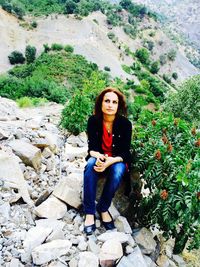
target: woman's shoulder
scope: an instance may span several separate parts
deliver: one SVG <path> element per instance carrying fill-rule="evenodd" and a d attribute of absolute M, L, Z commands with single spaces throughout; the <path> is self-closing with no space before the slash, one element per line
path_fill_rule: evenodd
<path fill-rule="evenodd" d="M 117 122 L 121 125 L 133 126 L 132 125 L 132 124 L 129 119 L 124 116 L 121 115 L 117 117 Z"/>

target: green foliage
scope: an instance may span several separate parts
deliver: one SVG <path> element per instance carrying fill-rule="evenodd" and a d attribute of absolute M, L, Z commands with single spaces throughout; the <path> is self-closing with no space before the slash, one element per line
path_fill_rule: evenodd
<path fill-rule="evenodd" d="M 163 54 L 159 56 L 159 60 L 161 65 L 162 65 L 166 64 L 167 60 L 167 59 L 166 55 Z"/>
<path fill-rule="evenodd" d="M 148 64 L 149 63 L 149 59 L 150 55 L 148 50 L 145 48 L 139 48 L 141 49 L 137 49 L 135 53 L 135 55 L 139 60 L 140 62 L 144 64 Z"/>
<path fill-rule="evenodd" d="M 74 50 L 73 46 L 69 45 L 65 45 L 64 48 L 65 51 L 69 53 L 73 53 L 74 51 Z"/>
<path fill-rule="evenodd" d="M 77 7 L 77 3 L 75 1 L 71 0 L 66 0 L 64 12 L 66 14 L 73 14 L 75 11 Z"/>
<path fill-rule="evenodd" d="M 114 26 L 120 25 L 118 24 L 120 23 L 122 19 L 121 18 L 118 14 L 111 12 L 110 11 L 107 15 L 107 23 Z"/>
<path fill-rule="evenodd" d="M 141 201 L 139 209 L 141 222 L 147 226 L 154 224 L 158 224 L 163 233 L 166 238 L 172 237 L 176 238 L 175 252 L 180 253 L 184 247 L 186 241 L 190 237 L 192 246 L 197 248 L 199 242 L 194 237 L 196 236 L 199 226 L 200 205 L 199 194 L 200 190 L 199 177 L 200 158 L 199 147 L 200 133 L 197 134 L 195 129 L 189 124 L 184 121 L 175 119 L 172 115 L 168 115 L 163 113 L 152 113 L 142 112 L 138 120 L 138 125 L 135 125 L 133 139 L 133 148 L 136 152 L 136 156 L 134 166 L 140 173 L 145 182 L 145 188 L 149 188 L 150 194 Z"/>
<path fill-rule="evenodd" d="M 155 74 L 158 73 L 159 69 L 160 69 L 160 65 L 158 61 L 156 61 L 152 63 L 150 69 L 151 73 Z"/>
<path fill-rule="evenodd" d="M 3 9 L 9 13 L 12 13 L 12 7 L 11 3 L 4 1 L 6 2 L 4 2 L 1 4 L 2 8 Z"/>
<path fill-rule="evenodd" d="M 152 51 L 154 47 L 154 42 L 150 40 L 144 40 L 143 44 L 145 48 L 146 47 L 149 51 Z"/>
<path fill-rule="evenodd" d="M 54 43 L 51 45 L 51 49 L 54 51 L 59 51 L 63 49 L 63 45 L 62 44 Z"/>
<path fill-rule="evenodd" d="M 167 74 L 163 74 L 163 80 L 170 84 L 171 82 L 171 77 L 168 75 Z"/>
<path fill-rule="evenodd" d="M 137 36 L 137 27 L 127 24 L 123 27 L 124 32 L 130 36 L 131 38 L 135 39 Z"/>
<path fill-rule="evenodd" d="M 33 98 L 27 97 L 23 97 L 16 100 L 16 101 L 19 107 L 23 108 L 37 106 L 41 106 L 48 102 L 47 99 L 43 98 Z"/>
<path fill-rule="evenodd" d="M 176 57 L 177 52 L 176 51 L 175 49 L 171 49 L 168 53 L 167 56 L 169 60 L 174 61 Z"/>
<path fill-rule="evenodd" d="M 199 102 L 200 96 L 200 75 L 198 75 L 191 78 L 190 78 L 182 84 L 179 87 L 177 93 L 171 94 L 167 99 L 164 106 L 165 110 L 169 112 L 173 112 L 176 117 L 179 117 L 188 121 L 193 121 L 199 123 L 200 121 L 200 100 Z"/>
<path fill-rule="evenodd" d="M 110 67 L 106 66 L 104 68 L 105 71 L 110 71 L 111 70 Z"/>
<path fill-rule="evenodd" d="M 36 54 L 36 48 L 33 46 L 27 45 L 25 51 L 25 55 L 26 61 L 29 65 L 31 63 L 35 60 Z"/>
<path fill-rule="evenodd" d="M 113 32 L 108 32 L 108 34 L 107 35 L 109 39 L 114 40 L 116 36 L 115 35 Z"/>
<path fill-rule="evenodd" d="M 87 121 L 88 117 L 92 114 L 92 109 L 91 102 L 87 96 L 79 91 L 72 98 L 63 110 L 62 113 L 60 125 L 67 130 L 75 135 L 77 135 L 81 132 L 85 131 L 86 129 Z"/>
<path fill-rule="evenodd" d="M 38 25 L 36 21 L 32 21 L 31 24 L 31 25 L 33 28 L 37 28 Z"/>
<path fill-rule="evenodd" d="M 25 61 L 25 59 L 22 53 L 18 51 L 14 50 L 16 51 L 11 52 L 11 53 L 8 57 L 8 58 L 10 62 L 10 64 L 14 65 L 15 64 L 23 64 Z"/>
<path fill-rule="evenodd" d="M 172 78 L 176 80 L 178 79 L 178 75 L 177 72 L 173 72 L 172 74 Z"/>

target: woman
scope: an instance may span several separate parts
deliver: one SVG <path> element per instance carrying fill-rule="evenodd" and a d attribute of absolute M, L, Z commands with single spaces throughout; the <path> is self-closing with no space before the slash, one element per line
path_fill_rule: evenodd
<path fill-rule="evenodd" d="M 95 220 L 95 214 L 96 210 L 99 212 L 102 223 L 107 231 L 115 228 L 113 219 L 108 210 L 115 193 L 118 188 L 123 177 L 127 171 L 127 168 L 130 164 L 130 149 L 132 129 L 131 122 L 126 117 L 127 111 L 125 97 L 120 91 L 114 88 L 108 87 L 102 91 L 96 100 L 95 109 L 95 114 L 89 118 L 87 127 L 88 141 L 88 149 L 87 164 L 84 173 L 84 198 L 83 202 L 85 215 L 84 232 L 88 235 L 92 234 L 96 229 Z M 104 172 L 106 179 L 102 194 L 97 205 L 95 205 L 97 183 L 99 176 L 99 174 Z"/>

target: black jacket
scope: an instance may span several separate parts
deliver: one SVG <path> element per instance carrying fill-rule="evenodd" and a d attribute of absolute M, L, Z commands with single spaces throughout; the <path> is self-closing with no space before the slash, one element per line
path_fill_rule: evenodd
<path fill-rule="evenodd" d="M 131 157 L 130 150 L 132 131 L 132 125 L 130 121 L 126 118 L 123 116 L 117 116 L 114 121 L 113 123 L 113 127 L 112 134 L 113 134 L 112 153 L 113 157 L 118 156 L 122 157 L 124 163 L 127 163 L 129 169 L 126 174 L 125 176 L 126 182 L 127 180 L 126 187 L 126 195 L 129 193 L 130 189 L 130 173 Z M 102 120 L 97 118 L 94 114 L 88 120 L 87 128 L 88 140 L 88 157 L 87 155 L 86 160 L 90 157 L 89 153 L 91 150 L 96 151 L 103 153 L 102 146 L 103 124 Z"/>

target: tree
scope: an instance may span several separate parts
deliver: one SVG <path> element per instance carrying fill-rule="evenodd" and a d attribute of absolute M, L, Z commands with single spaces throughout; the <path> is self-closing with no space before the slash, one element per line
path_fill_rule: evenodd
<path fill-rule="evenodd" d="M 8 56 L 10 63 L 10 64 L 14 65 L 15 64 L 23 64 L 25 61 L 25 59 L 22 53 L 18 51 L 14 50 L 16 51 L 10 52 L 12 53 Z"/>
<path fill-rule="evenodd" d="M 3 9 L 9 13 L 12 13 L 12 7 L 11 3 L 7 2 L 5 2 L 1 4 L 2 8 Z"/>
<path fill-rule="evenodd" d="M 67 14 L 73 14 L 77 6 L 76 2 L 75 2 L 72 0 L 67 0 L 65 6 L 65 8 L 64 13 Z"/>
<path fill-rule="evenodd" d="M 176 50 L 175 49 L 171 49 L 168 53 L 167 55 L 169 60 L 174 61 L 176 57 Z"/>
<path fill-rule="evenodd" d="M 132 1 L 130 0 L 122 0 L 122 2 L 121 0 L 119 4 L 123 7 L 123 8 L 127 10 L 131 7 L 132 3 Z"/>
<path fill-rule="evenodd" d="M 199 104 L 200 94 L 200 75 L 197 75 L 190 78 L 179 86 L 177 93 L 172 94 L 168 97 L 164 106 L 165 110 L 171 112 L 173 112 L 176 117 L 179 117 L 184 119 L 188 121 L 200 122 L 200 108 Z"/>
<path fill-rule="evenodd" d="M 138 58 L 140 62 L 144 64 L 148 64 L 150 55 L 148 50 L 145 48 L 139 48 L 141 49 L 137 49 L 135 53 L 136 57 Z"/>
<path fill-rule="evenodd" d="M 153 62 L 150 69 L 151 73 L 155 74 L 159 71 L 160 67 L 160 65 L 158 61 L 154 61 L 156 62 Z"/>
<path fill-rule="evenodd" d="M 36 57 L 36 48 L 33 46 L 28 45 L 27 47 L 26 45 L 25 53 L 25 57 L 28 64 L 32 63 L 35 59 Z"/>

